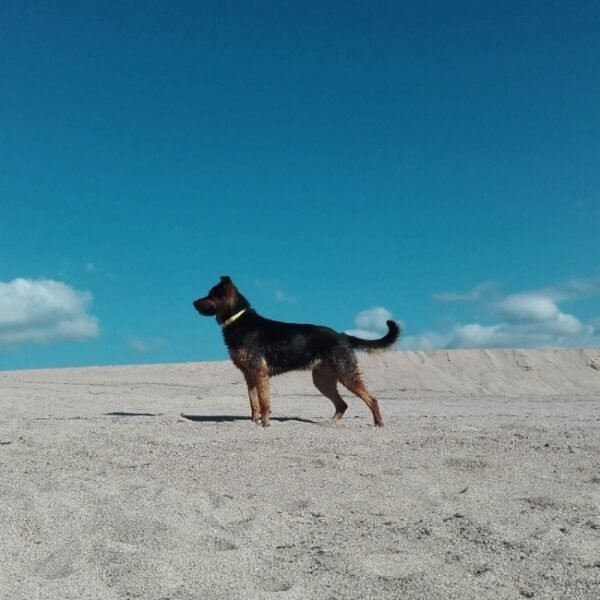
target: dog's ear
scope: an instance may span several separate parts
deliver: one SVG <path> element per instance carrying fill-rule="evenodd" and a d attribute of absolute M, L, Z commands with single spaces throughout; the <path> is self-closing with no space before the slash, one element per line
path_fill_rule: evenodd
<path fill-rule="evenodd" d="M 220 281 L 221 279 L 221 283 L 226 285 L 231 284 L 232 284 L 232 282 L 229 276 L 221 276 Z"/>

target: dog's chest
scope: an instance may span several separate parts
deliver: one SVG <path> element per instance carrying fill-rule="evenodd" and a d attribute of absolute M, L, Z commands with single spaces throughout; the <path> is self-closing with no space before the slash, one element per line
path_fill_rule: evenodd
<path fill-rule="evenodd" d="M 258 369 L 264 362 L 264 347 L 255 330 L 233 329 L 229 329 L 223 330 L 223 335 L 225 343 L 232 361 L 237 367 L 245 371 Z"/>
<path fill-rule="evenodd" d="M 244 371 L 252 370 L 253 371 L 258 368 L 266 366 L 264 354 L 255 348 L 243 346 L 241 347 L 229 347 L 229 353 L 233 363 L 240 369 Z"/>

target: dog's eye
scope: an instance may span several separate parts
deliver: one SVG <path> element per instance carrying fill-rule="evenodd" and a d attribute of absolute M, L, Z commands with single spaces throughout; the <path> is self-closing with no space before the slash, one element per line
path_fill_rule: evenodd
<path fill-rule="evenodd" d="M 217 286 L 211 290 L 209 294 L 209 296 L 213 298 L 220 299 L 225 297 L 225 292 L 221 286 Z"/>

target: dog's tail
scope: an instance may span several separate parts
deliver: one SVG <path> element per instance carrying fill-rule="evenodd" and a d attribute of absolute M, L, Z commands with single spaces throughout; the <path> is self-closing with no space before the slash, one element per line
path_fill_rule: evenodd
<path fill-rule="evenodd" d="M 389 319 L 386 323 L 388 327 L 388 333 L 380 339 L 370 340 L 361 339 L 351 335 L 347 335 L 348 338 L 352 347 L 355 348 L 370 352 L 387 349 L 395 343 L 401 334 L 401 328 L 399 324 Z"/>

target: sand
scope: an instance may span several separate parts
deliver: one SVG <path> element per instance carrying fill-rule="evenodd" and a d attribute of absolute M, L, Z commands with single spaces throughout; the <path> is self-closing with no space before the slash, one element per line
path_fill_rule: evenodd
<path fill-rule="evenodd" d="M 600 593 L 600 350 L 577 351 L 462 351 L 423 353 L 401 352 L 361 357 L 368 386 L 379 397 L 385 428 L 374 429 L 370 413 L 361 401 L 344 393 L 350 408 L 342 421 L 332 424 L 333 405 L 313 388 L 309 373 L 295 373 L 272 380 L 273 423 L 266 431 L 251 424 L 243 379 L 230 363 L 219 363 L 0 372 L 0 599 L 173 599 L 391 599 L 598 598 Z"/>

